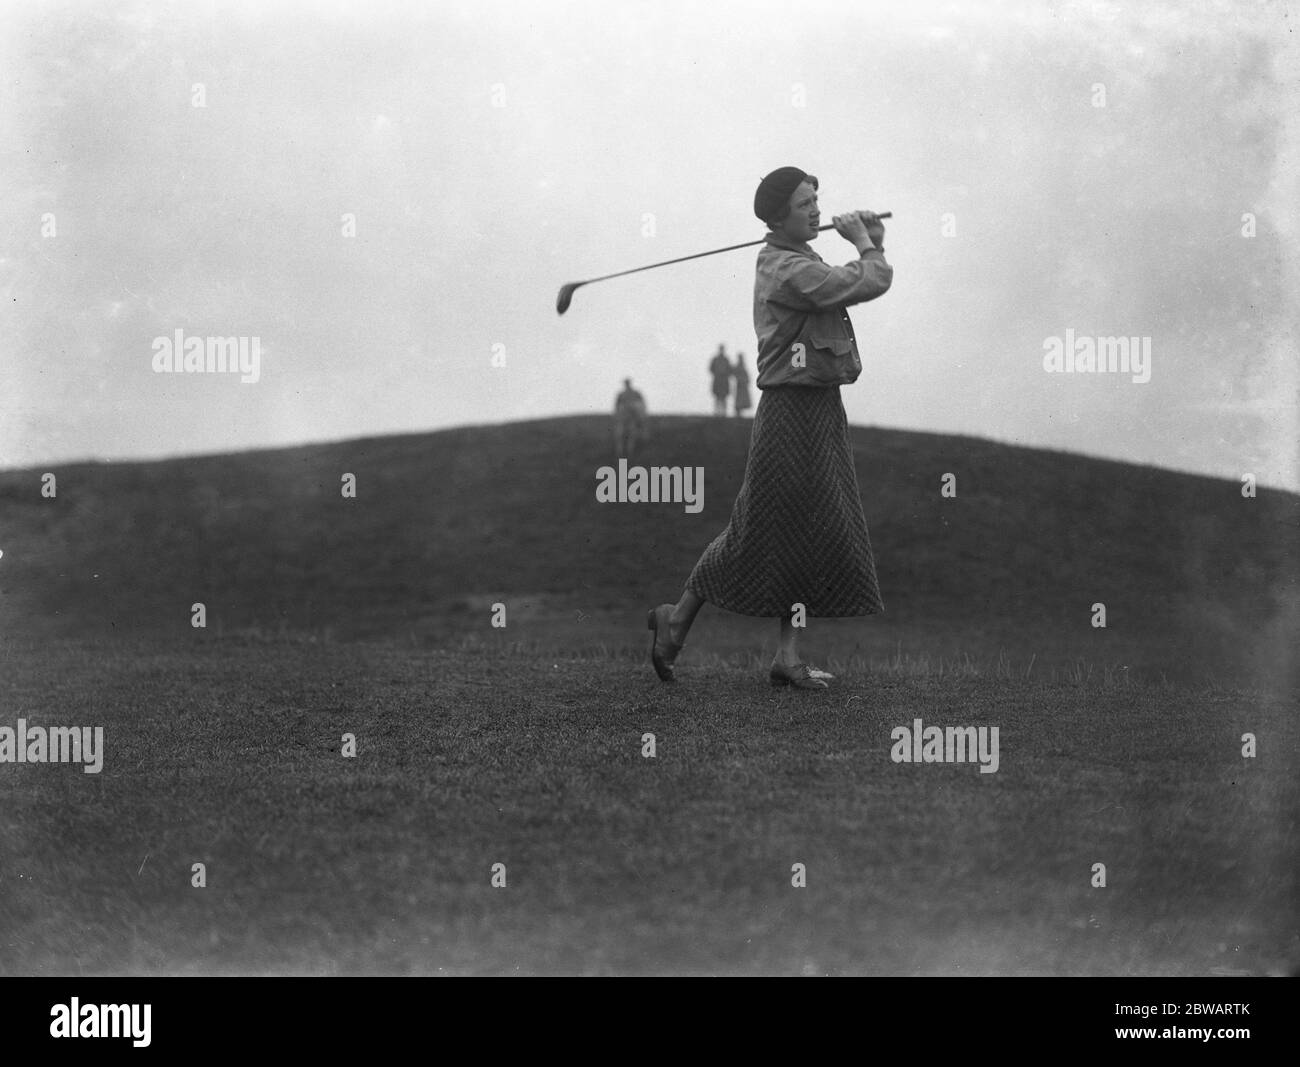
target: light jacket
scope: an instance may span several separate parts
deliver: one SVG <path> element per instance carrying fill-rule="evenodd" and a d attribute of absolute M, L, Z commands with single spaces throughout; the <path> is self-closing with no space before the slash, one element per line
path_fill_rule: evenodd
<path fill-rule="evenodd" d="M 829 266 L 805 242 L 796 242 L 778 234 L 770 234 L 758 255 L 754 302 L 754 320 L 759 346 L 756 384 L 759 389 L 790 385 L 820 387 L 854 383 L 863 367 L 846 307 L 874 299 L 889 290 L 894 270 L 880 250 L 870 249 L 857 260 L 843 266 Z"/>

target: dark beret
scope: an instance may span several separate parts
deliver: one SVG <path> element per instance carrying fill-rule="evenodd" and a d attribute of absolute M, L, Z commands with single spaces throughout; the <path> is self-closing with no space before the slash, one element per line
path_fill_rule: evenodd
<path fill-rule="evenodd" d="M 816 180 L 797 167 L 782 167 L 773 171 L 761 180 L 755 195 L 754 210 L 757 217 L 765 222 L 782 212 L 791 196 L 802 182 L 809 179 L 816 187 Z"/>

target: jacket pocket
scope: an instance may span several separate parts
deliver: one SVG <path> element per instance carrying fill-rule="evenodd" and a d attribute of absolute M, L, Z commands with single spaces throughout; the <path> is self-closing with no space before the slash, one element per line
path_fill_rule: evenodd
<path fill-rule="evenodd" d="M 810 346 L 808 384 L 831 385 L 853 384 L 863 371 L 850 326 L 843 311 L 818 314 L 810 317 L 804 329 L 804 336 Z"/>
<path fill-rule="evenodd" d="M 853 351 L 853 344 L 846 327 L 840 315 L 836 313 L 831 315 L 823 314 L 816 315 L 810 318 L 804 334 L 813 347 L 836 357 L 846 357 Z"/>

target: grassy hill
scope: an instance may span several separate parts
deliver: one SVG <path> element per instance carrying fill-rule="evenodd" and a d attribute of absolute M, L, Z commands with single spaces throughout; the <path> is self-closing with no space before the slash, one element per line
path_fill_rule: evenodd
<path fill-rule="evenodd" d="M 299 632 L 330 638 L 397 638 L 427 645 L 469 638 L 581 647 L 599 630 L 639 644 L 644 608 L 676 597 L 700 550 L 724 526 L 743 473 L 751 423 L 708 418 L 660 417 L 638 463 L 705 467 L 704 509 L 695 515 L 674 504 L 601 504 L 595 498 L 596 470 L 612 461 L 609 421 L 598 417 L 572 417 L 193 459 L 55 467 L 57 498 L 41 497 L 41 470 L 0 471 L 0 631 L 11 635 L 191 638 L 190 604 L 205 603 L 208 635 Z M 1288 685 L 1296 681 L 1293 652 L 1300 629 L 1300 497 L 1267 489 L 1243 499 L 1238 483 L 971 439 L 859 427 L 852 430 L 858 471 L 887 609 L 881 618 L 811 625 L 824 655 L 1018 656 L 1017 670 L 1078 662 L 1165 675 Z M 708 613 L 692 639 L 723 653 L 769 641 L 769 623 Z M 490 628 L 490 605 L 507 604 L 507 629 Z M 1092 604 L 1106 604 L 1106 629 L 1092 627 Z M 956 475 L 956 498 L 940 496 L 943 474 Z M 356 475 L 356 499 L 340 494 L 344 473 Z"/>
<path fill-rule="evenodd" d="M 764 676 L 775 625 L 708 610 L 695 625 L 674 686 L 660 685 L 646 663 L 645 607 L 675 596 L 699 552 L 724 524 L 743 473 L 749 424 L 703 418 L 656 419 L 644 462 L 705 467 L 705 509 L 596 502 L 596 469 L 611 460 L 606 419 L 572 418 L 172 462 L 57 466 L 57 497 L 41 498 L 41 470 L 0 472 L 0 726 L 96 724 L 105 731 L 101 774 L 53 763 L 0 764 L 0 974 L 912 974 L 1267 975 L 1296 971 L 1300 727 L 1294 709 L 1298 498 L 1266 490 L 1247 501 L 1234 483 L 965 439 L 855 428 L 858 469 L 888 612 L 877 619 L 812 620 L 805 651 L 838 675 L 825 694 L 772 690 Z M 892 761 L 892 731 L 913 721 L 1001 730 L 999 769 Z M 190 627 L 191 603 L 207 605 L 207 627 Z M 1091 627 L 1092 603 L 1106 603 L 1107 628 Z M 507 627 L 489 625 L 494 602 L 507 604 Z M 939 496 L 946 472 L 957 475 L 957 498 Z M 356 499 L 339 494 L 343 474 L 356 475 Z"/>

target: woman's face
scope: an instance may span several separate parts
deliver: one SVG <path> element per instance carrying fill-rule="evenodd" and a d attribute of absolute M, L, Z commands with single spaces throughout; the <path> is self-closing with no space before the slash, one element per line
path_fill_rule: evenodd
<path fill-rule="evenodd" d="M 820 220 L 817 191 L 809 182 L 803 182 L 796 189 L 789 201 L 790 211 L 786 218 L 776 226 L 775 232 L 780 233 L 796 241 L 806 242 L 817 238 Z"/>

